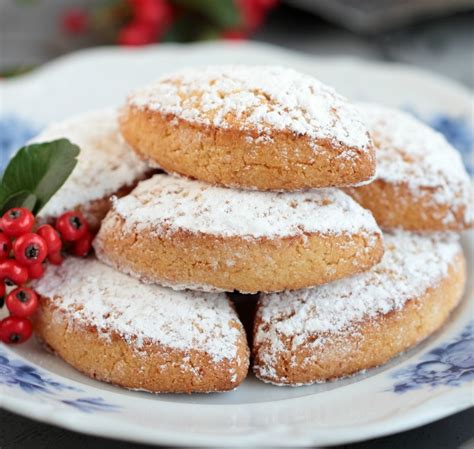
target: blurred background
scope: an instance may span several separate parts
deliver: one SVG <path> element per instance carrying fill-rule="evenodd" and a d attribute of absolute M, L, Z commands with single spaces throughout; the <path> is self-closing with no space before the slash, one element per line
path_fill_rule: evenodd
<path fill-rule="evenodd" d="M 317 55 L 348 55 L 370 59 L 404 62 L 420 66 L 448 76 L 470 87 L 474 87 L 474 0 L 222 0 L 0 0 L 0 76 L 5 77 L 25 72 L 53 58 L 81 48 L 102 45 L 118 45 L 132 47 L 167 42 L 187 42 L 220 39 L 239 41 L 249 39 L 271 43 Z"/>

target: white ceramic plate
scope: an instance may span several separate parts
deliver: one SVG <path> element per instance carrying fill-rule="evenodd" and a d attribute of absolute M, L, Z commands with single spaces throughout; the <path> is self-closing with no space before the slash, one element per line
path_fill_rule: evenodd
<path fill-rule="evenodd" d="M 347 379 L 325 384 L 296 388 L 265 385 L 251 376 L 234 393 L 186 396 L 170 395 L 154 395 L 127 391 L 88 379 L 42 349 L 34 341 L 19 347 L 0 346 L 0 406 L 28 417 L 82 432 L 109 437 L 160 444 L 205 445 L 331 445 L 376 437 L 412 428 L 446 416 L 473 405 L 474 354 L 473 287 L 469 279 L 464 301 L 443 329 L 425 342 L 387 365 Z M 93 108 L 122 103 L 128 90 L 151 80 L 163 72 L 190 65 L 216 63 L 275 63 L 288 65 L 313 74 L 332 85 L 351 98 L 376 101 L 410 109 L 443 131 L 469 160 L 472 156 L 472 129 L 473 99 L 468 91 L 444 79 L 405 66 L 378 64 L 347 59 L 326 59 L 304 56 L 257 44 L 217 44 L 187 46 L 165 45 L 139 50 L 108 48 L 89 50 L 67 56 L 45 66 L 29 75 L 0 83 L 0 155 L 4 164 L 7 153 L 47 122 Z M 473 265 L 473 239 L 471 233 L 463 238 L 471 274 Z"/>

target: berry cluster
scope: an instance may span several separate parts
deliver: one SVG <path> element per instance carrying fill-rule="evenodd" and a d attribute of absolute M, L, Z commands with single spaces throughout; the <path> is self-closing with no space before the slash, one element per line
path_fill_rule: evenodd
<path fill-rule="evenodd" d="M 185 0 L 110 0 L 107 4 L 100 7 L 97 11 L 74 7 L 66 10 L 61 15 L 61 26 L 64 32 L 74 37 L 90 31 L 107 38 L 116 35 L 116 43 L 126 46 L 141 46 L 162 41 L 175 41 L 182 42 L 220 38 L 231 40 L 245 39 L 263 24 L 269 12 L 278 5 L 278 0 L 223 0 L 207 1 Z"/>
<path fill-rule="evenodd" d="M 118 44 L 129 46 L 136 46 L 149 44 L 159 40 L 170 25 L 173 19 L 173 10 L 171 4 L 165 0 L 128 0 L 129 5 L 132 13 L 132 20 L 119 31 L 118 40 Z"/>
<path fill-rule="evenodd" d="M 62 264 L 63 258 L 63 251 L 67 250 L 80 257 L 86 257 L 90 250 L 93 237 L 89 230 L 88 223 L 81 213 L 74 211 L 66 212 L 57 219 L 54 227 L 49 224 L 44 224 L 37 227 L 34 215 L 27 208 L 11 208 L 0 219 L 0 309 L 5 304 L 11 316 L 0 321 L 0 341 L 7 343 L 21 343 L 29 339 L 32 333 L 32 325 L 29 319 L 36 311 L 38 307 L 38 297 L 35 291 L 24 285 L 30 280 L 38 279 L 43 276 L 46 262 L 56 265 Z M 13 289 L 7 293 L 8 288 Z"/>
<path fill-rule="evenodd" d="M 277 0 L 235 0 L 235 3 L 239 12 L 241 19 L 240 27 L 236 30 L 228 30 L 224 31 L 223 36 L 225 38 L 232 38 L 228 34 L 239 30 L 242 34 L 242 38 L 247 38 L 249 34 L 253 32 L 261 26 L 262 26 L 269 11 L 277 6 L 278 2 Z"/>

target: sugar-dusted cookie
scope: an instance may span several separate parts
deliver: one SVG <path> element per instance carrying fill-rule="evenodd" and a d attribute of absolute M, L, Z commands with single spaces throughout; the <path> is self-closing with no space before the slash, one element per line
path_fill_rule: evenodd
<path fill-rule="evenodd" d="M 391 358 L 414 345 L 434 332 L 445 322 L 449 314 L 461 299 L 465 281 L 465 260 L 456 236 L 422 236 L 398 231 L 393 234 L 385 234 L 385 254 L 381 263 L 365 273 L 313 289 L 264 295 L 260 298 L 254 329 L 253 353 L 254 357 L 254 373 L 263 381 L 285 385 L 306 384 L 334 379 L 385 363 Z"/>
<path fill-rule="evenodd" d="M 183 178 L 156 175 L 150 179 L 142 182 L 127 196 L 114 201 L 113 207 L 104 220 L 94 244 L 98 258 L 121 271 L 137 277 L 146 282 L 153 282 L 179 289 L 183 288 L 248 292 L 273 291 L 306 287 L 324 283 L 366 270 L 379 261 L 383 252 L 382 237 L 372 215 L 340 190 L 328 189 L 300 192 L 261 192 L 227 189 Z"/>
<path fill-rule="evenodd" d="M 113 108 L 86 113 L 51 125 L 30 142 L 36 143 L 66 138 L 79 146 L 81 150 L 76 167 L 66 182 L 47 204 L 40 213 L 41 217 L 48 218 L 54 218 L 68 210 L 79 209 L 86 215 L 92 228 L 97 228 L 110 207 L 109 199 L 112 194 L 121 195 L 129 192 L 139 179 L 143 179 L 149 168 L 130 149 L 118 130 L 117 113 Z"/>
<path fill-rule="evenodd" d="M 138 389 L 153 392 L 206 392 L 230 390 L 239 385 L 246 376 L 249 362 L 248 349 L 245 334 L 232 305 L 224 294 L 213 293 L 179 292 L 157 286 L 144 285 L 135 279 L 117 272 L 94 259 L 68 258 L 61 267 L 50 266 L 42 279 L 36 282 L 35 287 L 41 296 L 39 312 L 35 315 L 35 329 L 40 338 L 56 353 L 75 368 L 93 378 L 132 389 Z"/>
<path fill-rule="evenodd" d="M 294 190 L 319 187 L 354 185 L 371 179 L 375 170 L 375 154 L 366 128 L 357 109 L 332 89 L 311 77 L 287 68 L 270 66 L 213 66 L 205 68 L 189 69 L 165 76 L 153 84 L 131 94 L 121 117 L 121 130 L 126 140 L 139 155 L 169 172 L 175 172 L 193 178 L 224 186 L 263 190 Z"/>
<path fill-rule="evenodd" d="M 371 210 L 380 226 L 385 229 L 400 228 L 413 231 L 460 231 L 474 225 L 473 196 L 472 185 L 466 172 L 458 152 L 440 134 L 404 112 L 370 104 L 360 104 L 359 108 L 363 114 L 372 136 L 376 148 L 377 162 L 377 171 L 376 180 L 370 184 L 346 190 L 362 205 Z"/>

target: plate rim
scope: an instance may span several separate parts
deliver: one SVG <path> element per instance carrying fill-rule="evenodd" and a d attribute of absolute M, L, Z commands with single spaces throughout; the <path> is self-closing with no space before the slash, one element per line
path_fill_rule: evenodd
<path fill-rule="evenodd" d="M 474 90 L 458 81 L 443 75 L 415 65 L 393 61 L 381 61 L 373 59 L 357 57 L 349 55 L 317 55 L 299 50 L 293 50 L 277 45 L 259 41 L 234 42 L 222 41 L 212 42 L 170 43 L 153 44 L 137 48 L 131 48 L 109 45 L 99 46 L 80 49 L 51 59 L 32 70 L 12 78 L 6 78 L 0 79 L 0 87 L 23 83 L 40 76 L 51 70 L 55 70 L 76 60 L 88 57 L 92 55 L 108 54 L 113 53 L 118 55 L 123 54 L 143 54 L 171 50 L 193 49 L 195 51 L 214 49 L 227 50 L 246 47 L 252 51 L 266 51 L 283 54 L 289 57 L 299 59 L 302 64 L 313 65 L 319 61 L 325 61 L 368 66 L 375 70 L 395 69 L 404 72 L 408 72 L 418 77 L 427 78 L 466 97 L 470 97 L 470 101 L 474 101 Z"/>
<path fill-rule="evenodd" d="M 230 447 L 243 447 L 257 444 L 285 446 L 292 444 L 300 446 L 313 445 L 333 446 L 343 444 L 348 444 L 391 435 L 417 428 L 463 411 L 474 406 L 474 398 L 468 399 L 465 393 L 469 386 L 452 390 L 448 390 L 435 398 L 430 398 L 415 407 L 410 409 L 410 413 L 386 420 L 373 422 L 361 426 L 341 427 L 340 431 L 347 435 L 343 438 L 333 436 L 334 429 L 325 432 L 321 429 L 316 429 L 310 434 L 297 436 L 290 433 L 279 433 L 277 442 L 273 439 L 268 443 L 269 429 L 264 429 L 257 433 L 251 433 L 245 436 L 237 435 L 232 436 L 231 442 L 228 437 L 204 434 L 201 435 L 175 432 L 157 428 L 152 429 L 129 423 L 123 423 L 118 429 L 116 420 L 109 419 L 109 415 L 95 415 L 92 421 L 89 415 L 72 410 L 64 410 L 52 405 L 46 407 L 50 411 L 45 414 L 43 408 L 30 409 L 31 401 L 19 399 L 6 400 L 0 396 L 0 407 L 24 417 L 50 425 L 54 425 L 72 431 L 93 436 L 112 439 L 118 441 L 125 441 L 149 444 L 170 444 L 180 446 L 196 446 L 205 445 L 215 447 L 219 446 Z M 420 409 L 426 412 L 430 410 L 428 403 L 441 398 L 450 400 L 443 408 L 435 407 L 429 413 L 420 413 Z M 418 419 L 406 419 L 411 418 L 418 417 Z M 86 426 L 80 426 L 87 422 Z"/>

